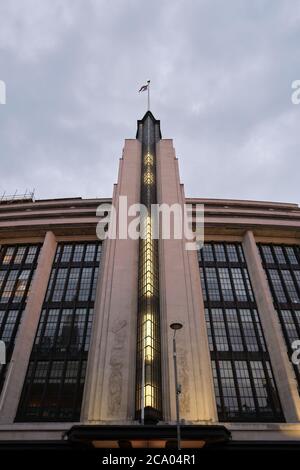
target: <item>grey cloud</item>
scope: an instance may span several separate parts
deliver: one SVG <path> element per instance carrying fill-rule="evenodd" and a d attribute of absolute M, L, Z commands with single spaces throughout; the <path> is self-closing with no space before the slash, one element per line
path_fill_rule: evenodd
<path fill-rule="evenodd" d="M 149 77 L 152 81 L 152 108 L 155 116 L 161 120 L 163 136 L 173 138 L 180 162 L 181 174 L 187 196 L 277 200 L 298 202 L 299 147 L 300 141 L 299 125 L 300 107 L 291 104 L 291 82 L 300 77 L 298 46 L 300 38 L 300 6 L 298 2 L 281 2 L 276 0 L 230 1 L 155 0 L 151 2 L 132 0 L 97 1 L 93 0 L 22 0 L 13 0 L 0 6 L 0 16 L 6 20 L 0 31 L 0 78 L 7 83 L 7 105 L 0 107 L 0 146 L 1 160 L 0 189 L 10 192 L 35 186 L 37 197 L 94 196 L 111 196 L 124 138 L 135 136 L 136 120 L 145 113 L 146 96 L 137 94 L 138 87 Z"/>

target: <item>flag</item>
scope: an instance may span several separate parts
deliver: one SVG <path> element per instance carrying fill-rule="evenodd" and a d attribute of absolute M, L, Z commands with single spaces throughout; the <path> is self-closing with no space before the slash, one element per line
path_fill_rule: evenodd
<path fill-rule="evenodd" d="M 146 91 L 148 89 L 149 83 L 148 81 L 147 85 L 144 85 L 139 89 L 139 93 L 142 92 Z"/>

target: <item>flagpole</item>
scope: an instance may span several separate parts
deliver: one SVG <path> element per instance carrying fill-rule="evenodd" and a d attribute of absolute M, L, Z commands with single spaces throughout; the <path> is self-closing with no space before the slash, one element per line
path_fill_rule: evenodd
<path fill-rule="evenodd" d="M 148 87 L 147 86 L 148 95 L 148 111 L 150 111 L 150 80 L 147 81 Z"/>

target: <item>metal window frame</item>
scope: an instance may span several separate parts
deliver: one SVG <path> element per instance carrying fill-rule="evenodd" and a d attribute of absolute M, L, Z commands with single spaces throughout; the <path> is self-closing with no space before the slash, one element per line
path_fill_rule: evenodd
<path fill-rule="evenodd" d="M 242 245 L 237 242 L 207 242 L 212 247 L 213 261 L 205 261 L 200 249 L 199 260 L 199 266 L 201 272 L 203 286 L 206 291 L 204 303 L 206 311 L 206 317 L 209 322 L 212 348 L 210 352 L 212 361 L 215 365 L 215 372 L 214 383 L 218 385 L 218 394 L 220 405 L 217 410 L 220 421 L 245 422 L 278 422 L 284 419 L 275 382 L 263 332 L 260 322 L 246 263 L 243 253 Z M 238 411 L 232 413 L 225 406 L 225 397 L 222 384 L 221 372 L 219 364 L 223 361 L 230 361 L 235 389 L 235 395 L 238 405 Z M 243 410 L 242 397 L 240 392 L 236 366 L 239 361 L 246 362 L 255 408 L 255 412 L 248 413 Z M 269 392 L 273 389 L 274 394 L 268 393 L 268 397 L 271 410 L 263 410 L 259 405 L 259 400 L 251 366 L 252 361 L 259 361 L 265 374 L 266 387 Z M 215 334 L 212 313 L 212 309 L 221 309 L 223 313 L 223 318 L 229 350 L 225 351 L 218 350 Z M 226 312 L 229 308 L 236 310 L 238 323 L 243 346 L 243 350 L 239 351 L 234 350 Z M 250 351 L 247 345 L 247 338 L 240 312 L 242 310 L 249 310 L 253 330 L 258 347 L 258 351 Z M 211 267 L 216 268 L 220 301 L 211 301 L 207 286 L 206 269 Z M 233 301 L 225 300 L 222 290 L 218 268 L 227 268 L 233 294 Z M 234 268 L 239 268 L 247 299 L 243 301 L 239 299 L 235 287 L 232 272 Z M 215 245 L 223 245 L 226 256 L 226 261 L 218 261 L 215 250 Z M 227 250 L 228 245 L 236 247 L 237 260 L 233 261 Z M 269 369 L 272 375 L 272 381 L 269 377 Z"/>
<path fill-rule="evenodd" d="M 96 248 L 93 261 L 84 261 L 87 247 L 91 242 L 75 242 L 60 242 L 58 245 L 51 272 L 34 343 L 31 354 L 16 419 L 17 422 L 72 422 L 79 421 L 84 383 L 85 369 L 88 356 L 88 349 L 85 342 L 90 339 L 87 334 L 88 328 L 94 308 L 94 284 L 95 276 L 99 274 L 99 266 L 101 262 L 98 255 L 101 250 L 101 242 L 93 242 Z M 34 396 L 38 367 L 41 362 L 46 362 L 47 368 L 44 382 L 41 386 L 41 394 L 36 414 L 31 412 L 30 399 Z M 84 326 L 84 340 L 76 350 L 72 342 L 72 336 L 78 309 L 85 309 L 86 315 Z M 74 381 L 72 395 L 69 404 L 64 399 L 64 391 L 68 385 L 67 377 L 68 365 L 72 362 L 78 362 L 76 381 Z M 56 362 L 60 362 L 62 366 L 62 373 L 56 387 L 56 404 L 47 408 L 46 405 L 52 392 L 51 373 Z M 83 269 L 88 267 L 93 270 L 90 279 L 88 293 L 88 299 L 83 301 L 79 300 L 79 296 Z M 66 294 L 68 289 L 70 276 L 73 268 L 79 268 L 80 272 L 77 282 L 75 299 L 66 300 Z M 58 271 L 63 268 L 67 269 L 64 283 L 62 296 L 60 301 L 53 301 Z M 52 341 L 48 348 L 43 348 L 43 340 L 51 317 L 49 313 L 58 309 L 58 316 L 53 325 L 54 329 L 50 337 Z M 64 325 L 63 321 L 65 310 L 70 310 L 71 314 L 69 327 L 70 332 L 66 345 L 62 347 L 59 342 Z M 80 261 L 73 261 L 73 256 L 75 252 L 75 246 L 84 244 L 84 251 Z M 71 254 L 69 259 L 65 261 L 63 257 L 64 247 L 71 245 Z"/>
<path fill-rule="evenodd" d="M 290 271 L 299 300 L 300 298 L 300 286 L 295 276 L 295 271 L 300 272 L 300 247 L 297 245 L 259 243 L 258 246 L 261 257 L 263 267 L 265 271 L 269 286 L 272 295 L 274 306 L 278 316 L 289 357 L 291 357 L 294 351 L 291 347 L 291 342 L 286 325 L 286 322 L 282 311 L 289 310 L 291 314 L 299 339 L 300 339 L 300 326 L 297 320 L 295 311 L 300 311 L 300 303 L 292 302 L 292 301 L 283 276 L 281 271 L 286 270 Z M 270 272 L 270 270 L 277 270 L 287 302 L 281 302 L 278 298 L 274 288 Z M 276 257 L 274 248 L 278 246 L 282 248 L 286 262 L 285 264 L 278 262 Z M 275 263 L 269 263 L 264 254 L 264 246 L 268 246 L 271 250 Z M 290 259 L 285 248 L 293 248 L 295 257 L 299 263 L 297 264 L 291 263 Z M 300 396 L 300 369 L 294 364 L 292 364 L 298 384 L 298 392 Z"/>
<path fill-rule="evenodd" d="M 42 243 L 27 244 L 2 245 L 0 248 L 0 271 L 5 273 L 2 285 L 0 291 L 0 310 L 6 312 L 0 326 L 0 339 L 1 339 L 6 326 L 10 311 L 17 311 L 17 313 L 8 344 L 6 344 L 6 364 L 0 367 L 0 394 L 4 384 L 6 373 L 13 351 L 16 337 L 23 313 L 25 309 L 29 290 L 37 265 Z M 25 270 L 29 270 L 29 276 L 27 280 L 26 288 L 21 299 L 17 302 L 15 301 L 15 297 L 17 290 L 17 283 L 20 273 Z M 7 302 L 1 302 L 3 293 L 5 289 L 10 273 L 15 270 L 18 272 L 9 298 Z M 30 263 L 26 263 L 29 249 L 33 247 L 37 248 L 33 259 Z M 6 264 L 3 264 L 3 260 L 6 255 L 8 249 L 12 249 L 13 253 L 10 262 Z M 16 264 L 16 258 L 19 248 L 24 248 L 24 252 L 22 260 Z"/>

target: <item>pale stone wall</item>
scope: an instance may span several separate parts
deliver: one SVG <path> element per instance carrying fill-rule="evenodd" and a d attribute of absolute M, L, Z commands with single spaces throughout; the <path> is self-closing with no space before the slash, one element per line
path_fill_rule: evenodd
<path fill-rule="evenodd" d="M 188 422 L 217 422 L 217 417 L 206 327 L 204 313 L 204 306 L 201 291 L 200 277 L 196 251 L 186 251 L 185 246 L 186 240 L 170 240 L 160 240 L 160 281 L 161 303 L 162 337 L 162 373 L 164 381 L 164 408 L 166 420 L 174 422 L 176 418 L 175 407 L 175 389 L 172 356 L 172 332 L 168 325 L 177 321 L 183 323 L 183 329 L 177 332 L 177 354 L 179 369 L 179 381 L 182 386 L 182 393 L 180 397 L 180 417 Z M 158 202 L 170 204 L 179 203 L 182 208 L 185 201 L 183 188 L 180 184 L 178 166 L 172 141 L 163 139 L 157 145 L 157 162 Z"/>
<path fill-rule="evenodd" d="M 101 275 L 98 281 L 97 294 L 94 311 L 94 322 L 89 357 L 82 412 L 82 421 L 92 423 L 125 423 L 134 419 L 136 326 L 137 304 L 138 248 L 138 240 L 116 240 L 106 239 L 104 246 L 104 255 L 102 260 Z M 126 140 L 122 159 L 120 163 L 118 182 L 114 192 L 113 203 L 118 212 L 118 197 L 124 195 L 128 196 L 128 205 L 138 203 L 140 198 L 141 144 L 136 140 Z"/>

